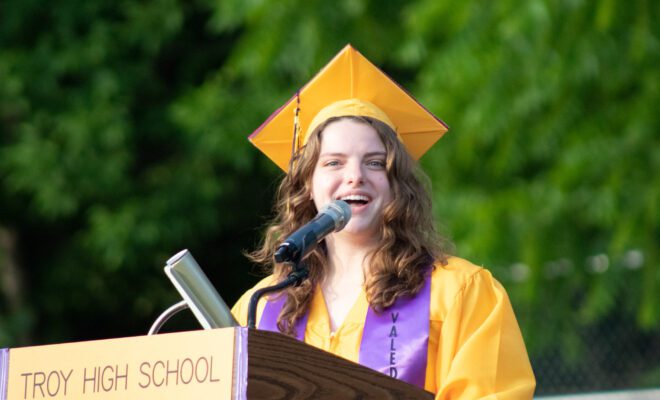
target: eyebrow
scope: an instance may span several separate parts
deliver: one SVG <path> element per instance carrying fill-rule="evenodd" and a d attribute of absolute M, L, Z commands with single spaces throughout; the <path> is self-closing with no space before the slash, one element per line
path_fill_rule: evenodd
<path fill-rule="evenodd" d="M 336 153 L 323 153 L 319 154 L 319 157 L 342 157 L 347 155 L 344 153 L 334 152 Z M 387 155 L 387 153 L 383 151 L 384 152 L 377 151 L 379 152 L 369 152 L 364 154 L 364 157 L 385 156 Z"/>

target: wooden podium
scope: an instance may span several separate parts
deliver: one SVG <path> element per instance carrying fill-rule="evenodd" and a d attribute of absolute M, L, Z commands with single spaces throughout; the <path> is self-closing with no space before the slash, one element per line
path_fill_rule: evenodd
<path fill-rule="evenodd" d="M 432 399 L 433 395 L 413 385 L 408 384 L 280 334 L 243 328 L 224 328 L 146 336 L 0 350 L 0 400 L 63 399 L 143 400 L 154 399 L 382 399 Z"/>

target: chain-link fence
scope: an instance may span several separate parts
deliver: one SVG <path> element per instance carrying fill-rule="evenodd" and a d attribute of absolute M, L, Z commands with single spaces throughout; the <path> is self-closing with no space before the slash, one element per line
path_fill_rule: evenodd
<path fill-rule="evenodd" d="M 660 389 L 644 389 L 640 390 L 629 390 L 606 392 L 598 392 L 582 394 L 551 396 L 537 396 L 536 399 L 541 400 L 656 400 L 660 399 Z"/>
<path fill-rule="evenodd" d="M 638 388 L 660 388 L 660 331 L 644 333 L 633 325 L 616 319 L 612 319 L 591 327 L 576 330 L 578 342 L 575 347 L 577 354 L 573 354 L 565 349 L 557 346 L 545 350 L 537 354 L 532 354 L 532 363 L 537 379 L 537 395 L 541 395 L 618 390 Z"/>

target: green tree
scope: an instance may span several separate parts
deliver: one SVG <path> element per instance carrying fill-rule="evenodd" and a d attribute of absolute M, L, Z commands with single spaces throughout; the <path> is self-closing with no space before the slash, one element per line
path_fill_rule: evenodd
<path fill-rule="evenodd" d="M 15 297 L 23 300 L 22 307 L 7 308 L 0 332 L 7 344 L 117 336 L 144 332 L 161 307 L 176 298 L 160 269 L 166 259 L 183 247 L 189 247 L 208 268 L 226 268 L 217 272 L 227 287 L 243 271 L 231 265 L 245 265 L 238 246 L 252 247 L 253 231 L 268 208 L 262 197 L 248 194 L 270 191 L 256 156 L 242 138 L 251 125 L 237 116 L 222 123 L 222 115 L 235 114 L 236 99 L 229 95 L 231 83 L 215 93 L 209 87 L 229 54 L 234 32 L 210 34 L 206 26 L 211 15 L 208 6 L 164 0 L 146 3 L 62 2 L 46 8 L 38 2 L 5 2 L 2 14 L 0 72 L 0 116 L 3 130 L 0 146 L 0 192 L 3 196 L 0 225 L 11 241 L 5 241 L 3 270 L 24 280 L 14 279 Z"/>
<path fill-rule="evenodd" d="M 46 6 L 36 1 L 7 0 L 0 5 L 0 280 L 4 300 L 0 305 L 0 345 L 10 346 L 141 334 L 163 308 L 178 299 L 161 270 L 164 260 L 183 247 L 189 248 L 229 303 L 256 279 L 240 251 L 254 247 L 269 213 L 274 189 L 281 173 L 249 145 L 245 137 L 348 42 L 355 46 L 452 127 L 449 133 L 421 160 L 433 183 L 437 218 L 463 257 L 488 267 L 508 287 L 536 367 L 554 359 L 563 364 L 566 375 L 593 367 L 587 333 L 614 340 L 612 324 L 629 324 L 634 350 L 660 337 L 658 249 L 660 148 L 657 134 L 660 124 L 655 105 L 660 103 L 658 8 L 647 0 L 624 4 L 610 0 L 449 1 L 321 1 L 155 0 L 148 2 L 57 1 Z M 657 385 L 657 361 L 645 359 L 615 383 L 610 370 L 602 370 L 602 382 L 551 389 L 540 376 L 540 391 L 620 385 Z M 182 320 L 180 325 L 195 328 L 193 320 Z"/>

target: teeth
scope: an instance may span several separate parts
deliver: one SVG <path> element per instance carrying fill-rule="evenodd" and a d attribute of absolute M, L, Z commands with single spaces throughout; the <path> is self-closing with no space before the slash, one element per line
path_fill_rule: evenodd
<path fill-rule="evenodd" d="M 341 197 L 341 200 L 348 201 L 369 201 L 368 197 L 363 195 L 349 195 Z"/>

